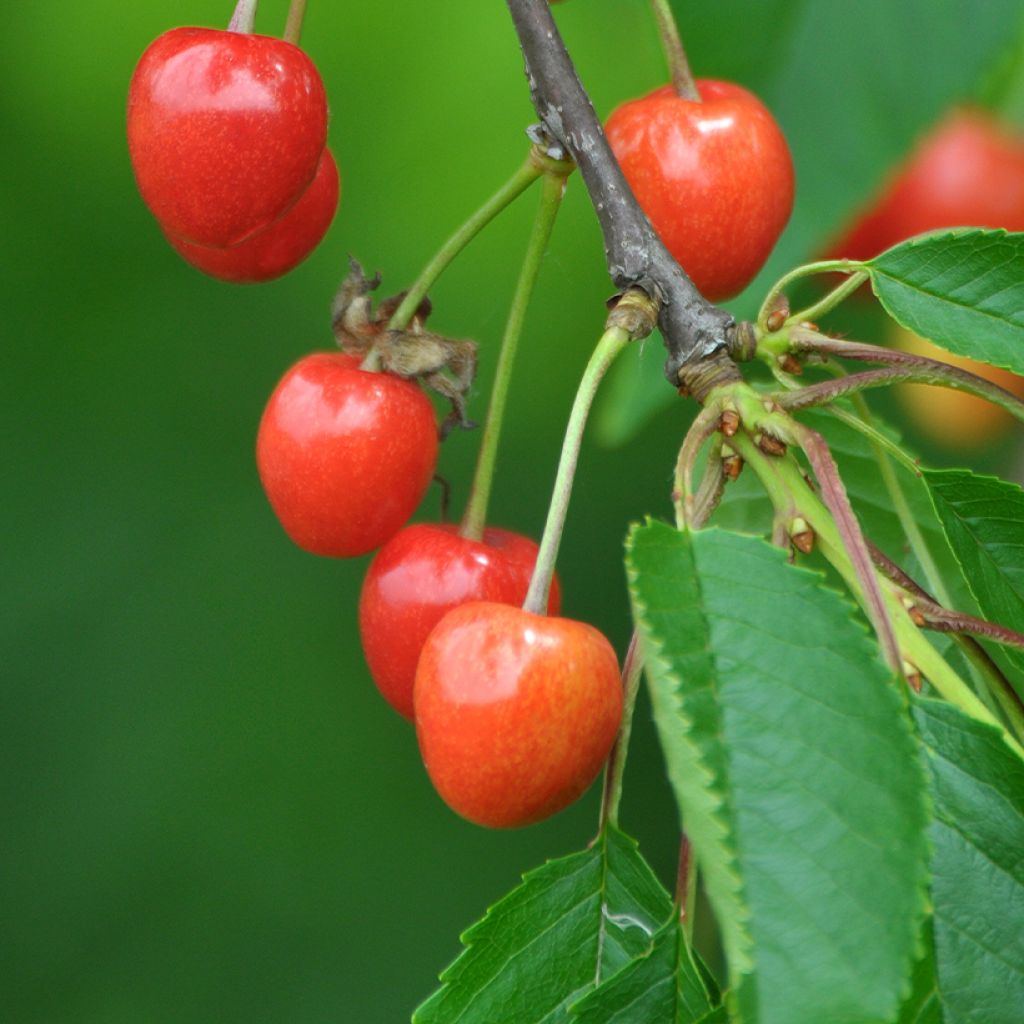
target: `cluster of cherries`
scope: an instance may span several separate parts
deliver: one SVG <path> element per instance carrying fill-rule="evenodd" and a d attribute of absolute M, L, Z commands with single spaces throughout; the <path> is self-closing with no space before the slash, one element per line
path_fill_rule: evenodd
<path fill-rule="evenodd" d="M 352 558 L 380 548 L 366 573 L 358 616 L 364 651 L 377 687 L 396 710 L 414 721 L 426 769 L 442 798 L 463 817 L 490 827 L 515 827 L 542 820 L 574 801 L 590 785 L 608 755 L 622 716 L 622 692 L 616 654 L 602 634 L 587 624 L 558 617 L 559 593 L 555 582 L 544 615 L 522 609 L 539 549 L 531 539 L 492 527 L 473 537 L 448 524 L 405 526 L 434 477 L 439 435 L 432 404 L 416 381 L 361 368 L 359 356 L 336 352 L 308 355 L 287 372 L 268 401 L 257 436 L 257 465 L 268 499 L 287 533 L 300 547 L 320 555 Z"/>
<path fill-rule="evenodd" d="M 407 525 L 434 477 L 440 442 L 433 405 L 418 382 L 453 364 L 416 362 L 415 346 L 428 340 L 394 332 L 381 312 L 364 322 L 359 346 L 308 355 L 287 372 L 268 401 L 257 438 L 257 467 L 270 504 L 293 542 L 318 556 L 354 557 L 377 551 L 365 577 L 358 611 L 362 644 L 373 679 L 390 705 L 414 722 L 426 769 L 443 799 L 459 814 L 484 826 L 511 827 L 538 822 L 573 802 L 593 781 L 615 742 L 624 699 L 617 658 L 605 636 L 587 624 L 561 617 L 558 581 L 537 587 L 538 545 L 521 535 L 472 523 Z M 331 223 L 338 197 L 338 172 L 326 142 L 328 110 L 322 81 L 309 58 L 291 42 L 255 35 L 237 14 L 228 32 L 186 27 L 163 34 L 145 51 L 132 78 L 128 107 L 128 144 L 140 191 L 172 246 L 195 267 L 228 281 L 262 281 L 290 270 L 315 247 Z M 617 108 L 607 123 L 607 137 L 630 185 L 656 231 L 705 296 L 719 302 L 741 291 L 761 268 L 791 214 L 795 176 L 787 144 L 771 113 L 750 93 L 731 82 L 698 80 L 664 88 Z M 981 114 L 962 111 L 943 124 L 868 212 L 833 247 L 832 255 L 865 259 L 912 234 L 961 222 L 1024 229 L 1024 148 Z M 397 340 L 412 344 L 389 364 L 377 346 Z M 463 425 L 462 390 L 447 393 Z M 442 353 L 459 344 L 433 335 L 429 342 Z"/>
<path fill-rule="evenodd" d="M 228 31 L 190 27 L 177 28 L 161 35 L 146 49 L 135 70 L 129 87 L 127 122 L 129 152 L 139 190 L 172 247 L 189 263 L 211 276 L 238 283 L 267 281 L 288 272 L 311 253 L 329 228 L 338 203 L 340 175 L 327 143 L 328 108 L 324 86 L 315 65 L 300 48 L 281 39 L 253 34 L 237 17 Z"/>

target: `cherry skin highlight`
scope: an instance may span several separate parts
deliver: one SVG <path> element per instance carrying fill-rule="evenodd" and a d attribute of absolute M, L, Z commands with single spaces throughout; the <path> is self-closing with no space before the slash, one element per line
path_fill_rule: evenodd
<path fill-rule="evenodd" d="M 537 615 L 508 605 L 474 601 L 451 610 L 432 631 L 419 658 L 414 693 L 417 734 L 426 769 L 441 798 L 458 814 L 478 824 L 496 828 L 519 827 L 541 821 L 572 803 L 589 787 L 608 756 L 619 728 L 622 712 L 622 688 L 616 655 L 605 637 L 593 627 L 575 620 Z"/>
<path fill-rule="evenodd" d="M 609 117 L 605 133 L 632 191 L 660 238 L 700 291 L 710 301 L 722 301 L 739 293 L 761 269 L 787 222 L 793 205 L 794 173 L 788 145 L 773 116 L 754 95 L 734 83 L 699 78 L 700 102 L 680 97 L 671 86 L 662 87 L 644 97 L 622 104 Z"/>
<path fill-rule="evenodd" d="M 341 353 L 316 353 L 303 358 L 285 374 L 268 401 L 259 428 L 256 451 L 259 474 L 270 503 L 287 534 L 299 546 L 312 553 L 338 557 L 358 556 L 377 548 L 397 532 L 411 516 L 433 477 L 438 451 L 437 428 L 432 404 L 417 384 L 387 373 L 361 371 L 358 357 Z"/>
<path fill-rule="evenodd" d="M 225 248 L 237 244 L 281 218 L 313 181 L 326 141 L 327 105 L 322 80 L 308 55 L 287 41 L 259 35 L 201 28 L 178 28 L 161 35 L 145 50 L 132 76 L 128 97 L 127 124 L 129 152 L 140 193 L 165 232 L 195 244 Z"/>
<path fill-rule="evenodd" d="M 329 228 L 337 208 L 339 192 L 339 177 L 335 161 L 329 149 L 325 148 L 314 180 L 296 203 L 279 220 L 235 246 L 225 249 L 196 245 L 167 234 L 168 242 L 188 263 L 212 277 L 235 283 L 256 283 L 275 279 L 290 271 L 312 253 Z"/>
<path fill-rule="evenodd" d="M 418 659 L 429 633 L 448 611 L 469 601 L 488 601 L 520 606 L 525 599 L 538 552 L 537 544 L 522 535 L 496 528 L 487 528 L 480 542 L 461 536 L 455 524 L 416 524 L 402 529 L 377 553 L 367 572 L 360 597 L 359 622 L 363 650 L 375 684 L 392 707 L 407 718 L 414 717 L 413 690 Z M 557 578 L 553 580 L 548 603 L 548 614 L 558 614 L 561 597 Z"/>
<path fill-rule="evenodd" d="M 867 211 L 858 216 L 838 240 L 828 247 L 828 257 L 866 260 L 912 236 L 933 230 L 967 226 L 1024 231 L 1024 135 L 1014 133 L 983 110 L 964 108 L 950 112 L 910 156 L 903 167 L 890 179 Z"/>

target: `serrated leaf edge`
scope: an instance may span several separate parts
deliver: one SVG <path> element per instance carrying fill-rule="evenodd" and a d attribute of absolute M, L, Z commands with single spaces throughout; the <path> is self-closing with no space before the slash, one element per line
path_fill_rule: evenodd
<path fill-rule="evenodd" d="M 738 851 L 728 815 L 726 794 L 719 788 L 715 773 L 705 760 L 699 746 L 689 740 L 694 721 L 684 710 L 678 695 L 681 683 L 662 654 L 662 647 L 652 635 L 646 623 L 647 607 L 637 591 L 638 572 L 632 563 L 635 536 L 643 524 L 631 525 L 627 540 L 626 570 L 634 621 L 642 639 L 646 677 L 657 724 L 659 717 L 657 713 L 662 701 L 654 675 L 669 683 L 671 707 L 662 709 L 683 725 L 679 740 L 687 747 L 702 782 L 698 793 L 707 800 L 696 799 L 691 807 L 684 807 L 681 792 L 691 783 L 679 777 L 666 752 L 665 758 L 673 790 L 699 865 L 704 875 L 709 897 L 720 906 L 716 908 L 731 971 L 734 975 L 746 975 L 754 972 L 753 939 L 747 926 L 750 916 L 738 863 Z M 701 821 L 706 822 L 711 831 L 705 840 L 720 854 L 716 859 L 699 849 Z"/>

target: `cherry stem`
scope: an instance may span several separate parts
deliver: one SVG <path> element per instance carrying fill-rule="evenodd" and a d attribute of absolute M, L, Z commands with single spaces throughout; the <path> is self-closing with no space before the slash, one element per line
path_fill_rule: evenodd
<path fill-rule="evenodd" d="M 679 97 L 691 101 L 700 102 L 701 98 L 684 49 L 678 27 L 672 14 L 668 0 L 651 0 L 651 6 L 670 73 L 673 87 Z"/>
<path fill-rule="evenodd" d="M 491 220 L 527 189 L 545 170 L 532 153 L 523 166 L 450 237 L 422 271 L 389 321 L 389 329 L 404 330 L 421 302 L 438 278 L 461 252 Z"/>
<path fill-rule="evenodd" d="M 546 522 L 533 575 L 523 608 L 537 614 L 544 614 L 563 530 L 587 417 L 601 380 L 615 359 L 630 340 L 630 334 L 622 327 L 613 327 L 606 330 L 599 341 L 586 367 L 578 388 L 567 425 Z"/>
<path fill-rule="evenodd" d="M 691 842 L 683 831 L 680 836 L 680 841 L 675 899 L 679 908 L 679 918 L 688 946 L 692 941 L 694 912 L 696 891 L 696 865 Z"/>
<path fill-rule="evenodd" d="M 306 11 L 307 0 L 291 0 L 287 17 L 283 39 L 297 46 L 300 40 Z"/>
<path fill-rule="evenodd" d="M 539 273 L 565 189 L 567 174 L 553 171 L 545 174 L 541 199 L 508 316 L 498 358 L 487 417 L 481 440 L 475 472 L 459 534 L 468 539 L 479 541 L 483 537 L 493 480 L 496 457 L 515 357 L 527 310 Z"/>
<path fill-rule="evenodd" d="M 228 31 L 246 34 L 252 33 L 254 29 L 255 19 L 258 0 L 238 0 L 227 29 Z"/>
<path fill-rule="evenodd" d="M 627 757 L 634 709 L 643 670 L 643 657 L 640 649 L 639 634 L 634 629 L 624 660 L 622 670 L 623 700 L 623 714 L 621 724 L 606 768 L 603 786 L 600 820 L 601 830 L 608 824 L 617 825 L 623 785 L 624 770 Z"/>
<path fill-rule="evenodd" d="M 857 271 L 848 277 L 814 304 L 786 318 L 792 322 L 815 321 L 829 312 L 857 290 L 869 279 L 870 275 L 864 271 Z"/>
<path fill-rule="evenodd" d="M 776 308 L 776 304 L 787 286 L 795 281 L 814 274 L 839 272 L 855 275 L 866 272 L 865 264 L 858 261 L 842 259 L 836 260 L 819 261 L 798 267 L 788 272 L 772 286 L 760 308 L 757 318 L 757 325 L 766 331 L 768 315 Z M 797 318 L 789 317 L 788 322 L 807 318 L 802 312 Z M 849 293 L 844 292 L 834 305 Z M 857 288 L 863 281 L 862 277 L 858 282 Z"/>

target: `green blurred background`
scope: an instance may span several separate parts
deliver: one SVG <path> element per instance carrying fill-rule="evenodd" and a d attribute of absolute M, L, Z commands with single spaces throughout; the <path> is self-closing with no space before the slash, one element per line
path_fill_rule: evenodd
<path fill-rule="evenodd" d="M 585 845 L 596 823 L 596 793 L 553 821 L 518 833 L 491 833 L 460 821 L 436 798 L 421 768 L 413 732 L 378 696 L 361 661 L 354 610 L 366 559 L 335 563 L 301 553 L 285 539 L 261 493 L 253 461 L 254 434 L 267 394 L 294 359 L 331 343 L 326 310 L 351 251 L 395 291 L 408 284 L 442 239 L 521 162 L 531 113 L 517 45 L 503 2 L 310 3 L 303 40 L 322 71 L 333 107 L 329 138 L 344 177 L 340 212 L 322 247 L 288 278 L 260 287 L 234 287 L 199 276 L 170 251 L 135 191 L 122 130 L 127 81 L 140 52 L 174 24 L 226 24 L 231 10 L 204 0 L 59 5 L 52 1 L 6 9 L 7 44 L 0 74 L 3 390 L 0 455 L 3 459 L 0 840 L 0 1022 L 13 1024 L 404 1020 L 459 948 L 457 934 L 533 865 Z M 770 98 L 794 144 L 802 205 L 772 267 L 806 257 L 949 101 L 976 88 L 1012 38 L 1016 5 L 992 2 L 968 32 L 932 3 L 861 3 L 854 32 L 847 4 L 730 3 L 683 4 L 683 28 L 697 72 L 738 77 Z M 601 327 L 608 286 L 600 239 L 581 182 L 573 180 L 521 346 L 491 520 L 538 536 L 574 385 Z M 620 546 L 629 520 L 667 513 L 672 461 L 693 406 L 674 401 L 621 447 L 587 445 L 560 558 L 565 613 L 598 624 L 622 652 L 630 631 Z M 470 413 L 482 419 L 498 341 L 536 199 L 530 194 L 499 220 L 433 291 L 436 328 L 480 341 L 482 366 Z M 662 82 L 663 62 L 644 1 L 572 0 L 556 12 L 599 112 Z M 623 819 L 666 882 L 673 874 L 677 826 L 645 706 L 640 706 Z M 621 435 L 659 385 L 657 340 L 650 340 L 645 366 L 630 352 L 600 410 L 602 436 Z M 459 513 L 475 455 L 476 436 L 458 432 L 441 454 Z M 263 0 L 256 28 L 274 34 L 284 25 L 286 0 Z M 437 517 L 436 492 L 419 515 Z"/>

